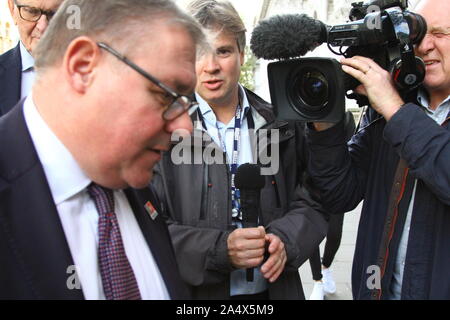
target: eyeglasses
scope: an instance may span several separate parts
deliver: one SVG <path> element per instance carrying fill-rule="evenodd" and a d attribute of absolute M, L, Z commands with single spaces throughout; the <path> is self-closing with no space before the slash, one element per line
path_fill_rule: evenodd
<path fill-rule="evenodd" d="M 171 102 L 167 103 L 166 108 L 163 114 L 163 119 L 167 121 L 171 121 L 175 119 L 181 115 L 188 110 L 189 115 L 193 114 L 198 108 L 198 103 L 194 101 L 187 96 L 178 94 L 149 73 L 145 71 L 130 60 L 113 49 L 106 44 L 102 42 L 98 42 L 97 45 L 101 48 L 107 51 L 133 69 L 144 77 L 152 82 L 157 86 L 165 91 L 171 98 Z"/>
<path fill-rule="evenodd" d="M 42 15 L 46 15 L 47 21 L 50 21 L 53 16 L 55 15 L 56 11 L 50 10 L 42 10 L 42 9 L 26 5 L 19 5 L 15 0 L 14 2 L 17 7 L 19 11 L 19 14 L 22 19 L 26 21 L 33 22 L 38 22 Z"/>

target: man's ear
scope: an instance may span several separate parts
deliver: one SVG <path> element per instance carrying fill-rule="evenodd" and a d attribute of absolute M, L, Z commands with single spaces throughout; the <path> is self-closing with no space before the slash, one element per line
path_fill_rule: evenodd
<path fill-rule="evenodd" d="M 240 53 L 240 63 L 241 67 L 244 65 L 245 61 L 245 47 Z"/>
<path fill-rule="evenodd" d="M 8 6 L 15 25 L 17 25 L 16 18 L 15 20 L 14 8 L 15 10 L 14 0 L 8 0 Z"/>
<path fill-rule="evenodd" d="M 83 36 L 75 39 L 71 42 L 66 51 L 63 62 L 63 67 L 68 81 L 74 90 L 81 94 L 86 92 L 87 88 L 91 85 L 95 77 L 95 72 L 99 63 L 100 49 L 94 41 L 88 37 Z"/>

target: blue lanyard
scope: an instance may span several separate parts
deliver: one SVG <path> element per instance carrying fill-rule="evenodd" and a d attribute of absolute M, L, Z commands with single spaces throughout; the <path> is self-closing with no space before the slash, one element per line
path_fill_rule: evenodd
<path fill-rule="evenodd" d="M 241 117 L 241 113 L 242 109 L 240 103 L 236 109 L 233 148 L 231 156 L 230 166 L 231 182 L 231 189 L 232 211 L 232 218 L 242 221 L 242 213 L 240 209 L 240 194 L 238 190 L 235 185 L 235 177 L 237 172 L 239 156 L 239 152 L 241 147 L 241 124 L 242 126 Z M 224 152 L 228 155 L 226 148 L 225 138 L 224 140 L 220 135 L 220 131 L 218 129 L 219 136 Z"/>
<path fill-rule="evenodd" d="M 232 209 L 232 215 L 234 222 L 242 221 L 242 213 L 240 209 L 240 194 L 239 190 L 235 186 L 235 178 L 237 171 L 238 166 L 239 154 L 241 147 L 242 108 L 240 103 L 236 109 L 234 131 L 234 136 L 233 149 L 229 163 L 230 163 L 231 187 Z M 228 157 L 225 139 L 222 139 L 217 123 L 216 122 L 216 127 L 218 131 L 219 139 L 223 150 Z M 249 129 L 254 129 L 255 125 L 250 111 L 247 117 L 248 125 Z M 199 114 L 199 119 L 202 123 L 203 128 L 207 131 L 207 127 L 203 117 L 199 109 L 198 116 Z"/>

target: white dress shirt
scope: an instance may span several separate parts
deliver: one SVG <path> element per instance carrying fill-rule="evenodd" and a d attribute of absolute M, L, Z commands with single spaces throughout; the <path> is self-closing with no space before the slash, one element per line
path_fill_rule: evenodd
<path fill-rule="evenodd" d="M 85 298 L 89 300 L 105 299 L 98 261 L 98 212 L 86 189 L 92 182 L 84 173 L 68 150 L 46 124 L 40 115 L 34 103 L 31 92 L 24 105 L 24 116 L 33 142 L 43 167 L 65 234 L 70 249 Z M 166 286 L 155 261 L 123 191 L 114 191 L 115 210 L 126 254 L 135 275 L 142 299 L 157 300 L 170 299 Z"/>
<path fill-rule="evenodd" d="M 29 95 L 33 84 L 35 79 L 34 64 L 34 59 L 24 46 L 21 40 L 19 44 L 20 46 L 20 50 L 22 62 L 22 69 L 21 92 L 21 100 Z"/>

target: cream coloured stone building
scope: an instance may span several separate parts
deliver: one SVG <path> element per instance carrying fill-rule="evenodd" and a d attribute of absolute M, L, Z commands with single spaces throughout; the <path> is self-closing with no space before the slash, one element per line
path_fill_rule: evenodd
<path fill-rule="evenodd" d="M 9 10 L 7 4 L 7 0 L 0 0 L 0 54 L 1 54 L 15 46 L 18 38 L 17 35 L 17 31 L 15 26 L 11 18 Z"/>
<path fill-rule="evenodd" d="M 6 21 L 0 21 L 0 54 L 12 48 L 13 44 L 13 42 L 11 36 L 11 23 Z"/>

